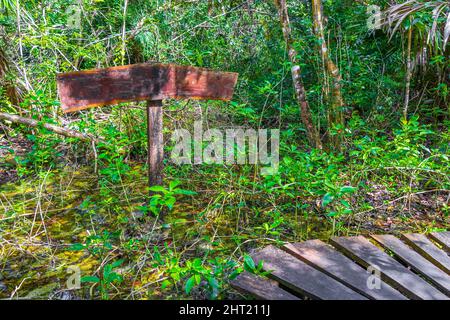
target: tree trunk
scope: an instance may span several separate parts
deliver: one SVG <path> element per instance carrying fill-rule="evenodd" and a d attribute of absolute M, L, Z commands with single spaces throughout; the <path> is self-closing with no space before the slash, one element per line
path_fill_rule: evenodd
<path fill-rule="evenodd" d="M 407 55 L 406 72 L 406 82 L 405 95 L 405 99 L 403 113 L 405 120 L 407 120 L 408 111 L 410 98 L 410 89 L 412 74 L 412 60 L 411 56 L 412 46 L 412 24 L 411 22 L 410 26 L 408 33 Z M 410 22 L 412 21 L 410 17 Z"/>
<path fill-rule="evenodd" d="M 277 7 L 289 57 L 292 67 L 291 72 L 297 100 L 300 107 L 300 112 L 302 121 L 306 129 L 308 139 L 312 146 L 319 149 L 322 149 L 322 144 L 320 138 L 319 133 L 313 123 L 309 104 L 306 97 L 306 93 L 301 76 L 301 69 L 297 61 L 297 53 L 292 44 L 291 31 L 287 8 L 286 4 L 286 0 L 274 0 Z"/>
<path fill-rule="evenodd" d="M 322 6 L 322 0 L 312 0 L 314 27 L 314 31 L 319 42 L 320 46 L 320 52 L 324 66 L 325 66 L 327 75 L 332 79 L 331 102 L 331 109 L 328 113 L 328 124 L 330 129 L 334 125 L 339 125 L 342 129 L 344 125 L 344 119 L 342 109 L 344 105 L 341 89 L 342 78 L 338 68 L 329 55 L 327 45 L 324 34 L 325 34 L 324 30 Z M 335 147 L 340 148 L 341 140 L 341 135 L 339 134 L 333 136 L 329 136 Z"/>

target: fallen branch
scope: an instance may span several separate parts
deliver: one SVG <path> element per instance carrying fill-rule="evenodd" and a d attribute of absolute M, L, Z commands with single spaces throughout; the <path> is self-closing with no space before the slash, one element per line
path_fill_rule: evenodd
<path fill-rule="evenodd" d="M 10 121 L 14 123 L 18 123 L 26 125 L 32 127 L 38 127 L 40 124 L 45 128 L 55 133 L 68 137 L 77 138 L 84 141 L 97 141 L 98 139 L 88 134 L 83 133 L 73 130 L 60 127 L 52 124 L 46 123 L 42 123 L 36 120 L 6 113 L 0 112 L 0 120 L 6 120 Z"/>

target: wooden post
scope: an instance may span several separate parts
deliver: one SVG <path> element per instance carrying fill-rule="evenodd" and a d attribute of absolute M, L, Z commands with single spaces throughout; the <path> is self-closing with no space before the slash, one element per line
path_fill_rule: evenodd
<path fill-rule="evenodd" d="M 163 175 L 162 173 L 163 169 L 163 162 L 164 154 L 163 145 L 164 147 L 163 138 L 163 119 L 162 100 L 149 100 L 147 103 L 147 127 L 148 149 L 148 175 L 149 187 L 157 185 L 162 185 Z M 150 191 L 150 197 L 155 193 Z"/>

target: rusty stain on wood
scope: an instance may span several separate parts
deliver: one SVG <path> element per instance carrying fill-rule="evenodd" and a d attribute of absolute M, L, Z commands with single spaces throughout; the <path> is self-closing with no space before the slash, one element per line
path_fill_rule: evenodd
<path fill-rule="evenodd" d="M 135 64 L 123 66 L 58 74 L 57 79 L 58 91 L 61 101 L 61 105 L 64 112 L 71 112 L 93 107 L 117 104 L 122 102 L 152 100 L 161 100 L 169 98 L 209 99 L 214 100 L 231 100 L 238 75 L 238 73 L 213 71 L 208 69 L 188 66 L 181 66 L 170 64 Z"/>

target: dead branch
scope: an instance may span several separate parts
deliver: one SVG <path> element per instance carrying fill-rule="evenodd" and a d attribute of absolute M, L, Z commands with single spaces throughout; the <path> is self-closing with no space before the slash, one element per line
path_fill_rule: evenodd
<path fill-rule="evenodd" d="M 26 125 L 32 127 L 36 127 L 41 124 L 45 128 L 55 133 L 68 137 L 77 138 L 84 141 L 95 141 L 100 140 L 88 134 L 83 133 L 73 130 L 60 127 L 52 124 L 46 123 L 42 123 L 36 120 L 30 118 L 26 118 L 16 115 L 0 112 L 0 120 L 7 120 L 12 122 Z"/>

